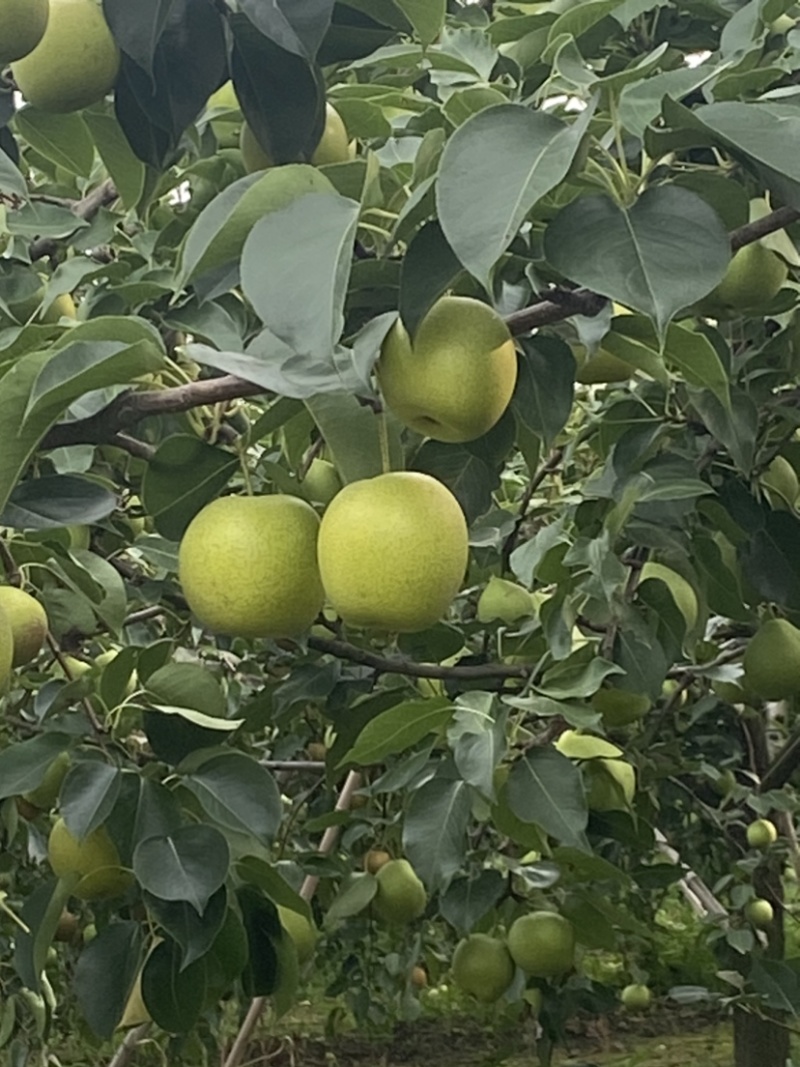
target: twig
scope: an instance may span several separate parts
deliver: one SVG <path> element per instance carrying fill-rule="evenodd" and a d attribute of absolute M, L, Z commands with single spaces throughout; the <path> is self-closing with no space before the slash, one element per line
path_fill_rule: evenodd
<path fill-rule="evenodd" d="M 48 630 L 46 640 L 49 647 L 68 681 L 74 680 L 74 676 L 58 643 L 52 633 Z M 99 720 L 88 698 L 82 698 L 81 703 L 94 732 L 102 739 L 107 735 L 107 731 Z"/>
<path fill-rule="evenodd" d="M 0 560 L 5 571 L 7 584 L 19 587 L 22 583 L 22 575 L 7 545 L 5 538 L 0 536 Z"/>
<path fill-rule="evenodd" d="M 80 200 L 71 202 L 73 214 L 79 219 L 88 221 L 95 217 L 100 210 L 117 199 L 118 193 L 112 181 L 108 179 L 102 183 Z M 29 254 L 32 262 L 55 254 L 58 249 L 58 244 L 54 239 L 41 237 L 34 240 L 30 245 Z"/>
<path fill-rule="evenodd" d="M 123 624 L 125 627 L 154 618 L 164 615 L 166 611 L 163 605 L 152 605 L 132 613 L 126 617 Z"/>
<path fill-rule="evenodd" d="M 224 1067 L 239 1067 L 254 1029 L 266 1004 L 266 997 L 257 997 L 252 1002 L 229 1053 L 224 1063 Z M 335 812 L 349 810 L 353 795 L 361 784 L 360 772 L 350 771 L 345 781 L 335 807 Z M 318 849 L 319 855 L 328 855 L 333 849 L 338 839 L 340 828 L 336 826 L 331 826 L 326 829 Z M 307 875 L 298 894 L 306 901 L 310 901 L 315 894 L 319 881 L 319 876 Z"/>
<path fill-rule="evenodd" d="M 523 666 L 517 666 L 494 662 L 479 665 L 455 666 L 447 667 L 434 664 L 420 663 L 400 657 L 385 657 L 339 640 L 312 636 L 307 639 L 308 647 L 382 672 L 423 678 L 473 680 L 487 678 L 526 678 L 531 674 L 532 668 Z"/>
<path fill-rule="evenodd" d="M 125 451 L 135 458 L 139 458 L 149 462 L 153 459 L 156 453 L 156 448 L 138 439 L 123 433 L 116 433 L 109 439 L 108 444 L 119 448 Z"/>
<path fill-rule="evenodd" d="M 503 573 L 508 570 L 510 558 L 516 546 L 520 533 L 525 521 L 530 504 L 534 494 L 546 477 L 558 467 L 563 457 L 564 449 L 558 448 L 553 450 L 547 460 L 539 468 L 530 481 L 521 499 L 514 527 L 504 543 L 501 555 L 501 568 Z"/>
<path fill-rule="evenodd" d="M 756 242 L 763 237 L 784 228 L 800 219 L 800 211 L 790 207 L 782 207 L 761 218 L 742 226 L 731 232 L 730 237 L 732 251 L 737 251 L 745 245 Z"/>
<path fill-rule="evenodd" d="M 290 761 L 292 760 L 262 760 L 259 764 L 269 770 L 295 772 L 321 772 L 326 769 L 326 765 L 324 761 L 303 760 Z"/>
<path fill-rule="evenodd" d="M 109 1063 L 107 1067 L 127 1067 L 131 1060 L 140 1042 L 146 1037 L 151 1025 L 148 1021 L 128 1031 L 122 1043 Z"/>

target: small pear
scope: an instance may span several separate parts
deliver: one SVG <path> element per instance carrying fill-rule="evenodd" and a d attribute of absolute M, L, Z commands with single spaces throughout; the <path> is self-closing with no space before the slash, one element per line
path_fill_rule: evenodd
<path fill-rule="evenodd" d="M 395 859 L 386 863 L 381 867 L 376 876 L 378 887 L 373 903 L 375 911 L 381 919 L 390 924 L 399 925 L 407 924 L 420 917 L 424 912 L 427 905 L 427 894 L 424 886 L 409 862 L 404 859 Z"/>
<path fill-rule="evenodd" d="M 48 629 L 48 621 L 46 613 L 40 602 L 23 590 L 13 586 L 0 586 L 0 605 L 11 625 L 13 637 L 13 666 L 17 667 L 27 664 L 37 656 L 45 641 Z"/>
<path fill-rule="evenodd" d="M 770 619 L 763 624 L 748 644 L 743 660 L 745 684 L 766 700 L 781 700 L 800 692 L 800 631 L 785 619 Z"/>
<path fill-rule="evenodd" d="M 510 986 L 514 976 L 514 963 L 505 942 L 482 933 L 475 933 L 460 941 L 455 950 L 452 962 L 453 980 L 457 986 L 483 1003 L 492 1003 L 498 1000 Z"/>

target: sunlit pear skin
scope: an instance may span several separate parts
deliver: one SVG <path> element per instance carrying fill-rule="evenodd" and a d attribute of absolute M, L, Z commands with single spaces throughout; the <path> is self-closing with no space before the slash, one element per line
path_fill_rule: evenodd
<path fill-rule="evenodd" d="M 0 606 L 11 626 L 13 638 L 13 666 L 17 667 L 27 664 L 36 657 L 44 644 L 48 629 L 48 619 L 44 608 L 34 597 L 19 588 L 11 586 L 0 586 Z"/>
<path fill-rule="evenodd" d="M 306 917 L 290 908 L 278 904 L 277 909 L 282 926 L 294 944 L 299 963 L 303 964 L 314 954 L 317 938 L 317 931 Z"/>
<path fill-rule="evenodd" d="M 489 431 L 504 413 L 511 399 L 517 376 L 517 358 L 514 344 L 504 320 L 488 305 L 468 297 L 444 296 L 436 302 L 419 325 L 413 341 L 401 320 L 397 319 L 384 340 L 376 369 L 381 390 L 387 406 L 402 423 L 418 433 L 436 440 L 454 443 L 474 440 Z"/>
<path fill-rule="evenodd" d="M 460 941 L 455 950 L 452 962 L 453 980 L 463 991 L 470 994 L 483 1003 L 492 1003 L 498 1000 L 510 986 L 514 976 L 515 966 L 507 947 L 503 941 L 482 933 L 476 933 Z"/>
<path fill-rule="evenodd" d="M 58 324 L 62 317 L 72 319 L 76 319 L 77 315 L 77 309 L 72 295 L 67 292 L 56 297 L 41 317 L 41 321 L 46 324 Z"/>
<path fill-rule="evenodd" d="M 120 52 L 103 15 L 102 7 L 93 0 L 50 0 L 50 12 L 45 32 L 39 44 L 29 54 L 12 65 L 12 73 L 19 90 L 28 103 L 41 110 L 58 113 L 77 111 L 103 99 L 113 86 L 119 70 Z"/>
<path fill-rule="evenodd" d="M 458 501 L 440 481 L 420 472 L 393 472 L 346 485 L 331 502 L 323 516 L 318 545 L 318 557 L 323 586 L 332 606 L 347 624 L 395 632 L 415 632 L 430 627 L 442 617 L 460 588 L 468 558 L 468 537 L 466 521 Z"/>
<path fill-rule="evenodd" d="M 800 692 L 800 630 L 784 619 L 770 619 L 763 624 L 749 642 L 743 658 L 744 678 L 747 687 L 763 698 L 769 700 L 782 700 Z"/>
<path fill-rule="evenodd" d="M 567 973 L 574 966 L 575 944 L 575 932 L 571 922 L 555 912 L 539 911 L 522 916 L 514 921 L 508 933 L 508 948 L 514 962 L 531 977 L 554 978 Z"/>
<path fill-rule="evenodd" d="M 592 697 L 591 702 L 594 710 L 601 714 L 605 725 L 612 728 L 630 725 L 642 719 L 653 705 L 648 695 L 610 687 L 599 689 Z"/>
<path fill-rule="evenodd" d="M 48 0 L 0 0 L 0 67 L 22 58 L 30 53 L 41 41 L 47 25 L 49 9 Z"/>
<path fill-rule="evenodd" d="M 762 849 L 766 849 L 777 840 L 777 831 L 775 826 L 769 819 L 758 819 L 749 824 L 746 831 L 746 839 L 748 844 L 751 848 Z"/>
<path fill-rule="evenodd" d="M 329 164 L 346 162 L 350 157 L 350 152 L 347 132 L 340 115 L 329 102 L 326 106 L 325 124 L 322 136 L 310 159 L 311 164 L 318 166 Z M 248 174 L 274 166 L 273 160 L 262 148 L 248 124 L 244 121 L 240 135 L 240 146 L 244 167 Z"/>
<path fill-rule="evenodd" d="M 378 885 L 376 894 L 373 900 L 373 907 L 377 915 L 388 924 L 405 925 L 420 917 L 424 912 L 427 905 L 427 894 L 424 886 L 409 862 L 404 859 L 395 859 L 383 864 L 376 876 Z"/>
<path fill-rule="evenodd" d="M 208 98 L 206 107 L 210 109 L 213 108 L 233 110 L 239 109 L 239 102 L 232 81 L 228 80 Z"/>
<path fill-rule="evenodd" d="M 203 625 L 216 632 L 245 637 L 295 637 L 308 630 L 323 606 L 323 594 L 316 557 L 319 519 L 311 506 L 297 497 L 276 495 L 257 497 L 223 497 L 211 503 L 198 513 L 187 528 L 179 550 L 179 577 L 190 608 Z"/>
<path fill-rule="evenodd" d="M 0 696 L 5 689 L 12 674 L 14 651 L 14 642 L 12 624 L 6 612 L 0 607 Z"/>
<path fill-rule="evenodd" d="M 48 857 L 54 873 L 60 878 L 76 874 L 82 876 L 72 891 L 75 896 L 88 900 L 118 896 L 124 893 L 132 883 L 132 875 L 120 867 L 120 858 L 116 848 L 104 827 L 97 828 L 80 842 L 70 831 L 63 819 L 59 818 L 53 825 L 48 840 Z"/>
<path fill-rule="evenodd" d="M 744 246 L 734 254 L 722 280 L 714 290 L 699 302 L 698 312 L 714 317 L 724 318 L 757 312 L 767 307 L 778 293 L 787 279 L 788 271 L 786 264 L 776 253 L 756 241 Z"/>
<path fill-rule="evenodd" d="M 520 585 L 493 575 L 480 595 L 477 605 L 477 617 L 479 622 L 488 623 L 497 620 L 510 624 L 521 618 L 536 615 L 536 609 L 530 593 Z"/>
<path fill-rule="evenodd" d="M 688 630 L 692 630 L 697 620 L 699 610 L 697 596 L 691 584 L 680 574 L 668 567 L 660 563 L 648 561 L 641 570 L 640 577 L 640 583 L 650 579 L 659 579 L 666 584 L 676 605 L 683 616 Z"/>

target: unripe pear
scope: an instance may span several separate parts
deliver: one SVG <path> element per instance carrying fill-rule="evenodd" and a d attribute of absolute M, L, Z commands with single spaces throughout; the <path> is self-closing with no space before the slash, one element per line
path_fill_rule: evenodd
<path fill-rule="evenodd" d="M 418 327 L 412 340 L 399 317 L 385 338 L 376 370 L 382 393 L 388 407 L 401 422 L 422 435 L 444 442 L 466 442 L 482 436 L 496 424 L 508 407 L 517 378 L 517 360 L 514 342 L 502 317 L 488 305 L 471 298 L 446 295 L 435 302 Z"/>
<path fill-rule="evenodd" d="M 48 0 L 0 0 L 0 68 L 29 54 L 41 41 L 47 25 L 49 9 Z"/>
<path fill-rule="evenodd" d="M 377 873 L 377 891 L 373 901 L 375 912 L 385 922 L 398 925 L 407 924 L 420 917 L 424 912 L 427 905 L 427 894 L 424 886 L 409 862 L 404 859 L 396 859 L 384 864 Z"/>
<path fill-rule="evenodd" d="M 575 377 L 575 381 L 584 385 L 617 383 L 629 380 L 635 372 L 635 367 L 602 348 L 593 355 L 589 355 L 585 347 L 581 345 L 573 349 L 577 366 Z"/>
<path fill-rule="evenodd" d="M 93 0 L 49 0 L 49 16 L 44 34 L 39 43 L 29 54 L 12 65 L 12 73 L 19 90 L 28 103 L 44 111 L 63 113 L 77 111 L 103 99 L 113 86 L 119 70 L 120 52 L 106 22 L 101 6 Z"/>
<path fill-rule="evenodd" d="M 346 162 L 350 157 L 350 152 L 347 131 L 341 116 L 331 104 L 326 104 L 324 131 L 309 161 L 315 166 Z M 260 144 L 248 124 L 244 121 L 240 136 L 240 146 L 245 170 L 250 173 L 274 166 L 273 160 Z"/>
<path fill-rule="evenodd" d="M 45 610 L 37 600 L 25 591 L 13 586 L 0 586 L 0 607 L 10 623 L 13 637 L 13 666 L 18 667 L 28 663 L 37 656 L 45 641 L 48 629 L 48 620 Z"/>
<path fill-rule="evenodd" d="M 800 484 L 796 473 L 790 462 L 783 455 L 777 455 L 772 460 L 761 477 L 761 484 L 765 489 L 773 507 L 791 510 L 794 506 L 800 492 Z"/>
<path fill-rule="evenodd" d="M 652 1000 L 652 994 L 650 989 L 645 984 L 628 984 L 623 990 L 621 994 L 621 1001 L 624 1008 L 630 1011 L 643 1011 L 650 1007 Z"/>
<path fill-rule="evenodd" d="M 185 532 L 179 551 L 179 575 L 188 604 L 200 621 L 214 631 L 245 637 L 295 637 L 309 628 L 322 608 L 323 596 L 316 556 L 319 518 L 309 504 L 293 496 L 266 496 L 262 497 L 223 497 L 209 504 L 196 515 Z"/>
<path fill-rule="evenodd" d="M 760 243 L 756 242 L 744 246 L 734 254 L 719 285 L 699 303 L 700 313 L 716 317 L 728 317 L 759 312 L 769 305 L 785 283 L 788 273 L 786 264 L 780 256 Z"/>
<path fill-rule="evenodd" d="M 536 608 L 530 592 L 518 584 L 492 575 L 487 585 L 480 595 L 477 605 L 477 617 L 479 622 L 488 623 L 497 620 L 510 624 L 523 617 L 536 615 Z"/>
<path fill-rule="evenodd" d="M 42 780 L 37 787 L 23 795 L 23 799 L 40 811 L 48 811 L 54 807 L 58 798 L 62 784 L 70 765 L 70 755 L 66 752 L 61 752 L 48 767 Z"/>
<path fill-rule="evenodd" d="M 11 621 L 5 611 L 0 607 L 0 694 L 4 690 L 11 676 L 14 652 L 14 641 Z"/>
<path fill-rule="evenodd" d="M 465 992 L 470 994 L 483 1003 L 492 1003 L 498 1000 L 510 986 L 514 976 L 515 966 L 506 944 L 502 941 L 482 933 L 476 933 L 460 941 L 455 950 L 452 962 L 453 977 L 455 984 Z"/>
<path fill-rule="evenodd" d="M 544 978 L 558 977 L 571 970 L 574 964 L 575 942 L 575 932 L 571 923 L 561 915 L 547 911 L 538 911 L 522 916 L 514 921 L 508 933 L 508 948 L 514 962 L 530 976 Z"/>
<path fill-rule="evenodd" d="M 645 694 L 633 692 L 612 687 L 606 687 L 599 690 L 592 696 L 591 701 L 593 708 L 602 715 L 604 724 L 609 727 L 620 727 L 629 725 L 642 719 L 652 705 L 650 698 Z"/>
<path fill-rule="evenodd" d="M 765 622 L 751 639 L 743 656 L 744 676 L 746 686 L 766 700 L 781 700 L 800 692 L 800 630 L 784 619 L 770 619 Z"/>
<path fill-rule="evenodd" d="M 60 878 L 76 874 L 82 876 L 73 890 L 75 896 L 87 900 L 117 896 L 125 892 L 132 883 L 132 876 L 120 866 L 119 854 L 105 828 L 101 826 L 79 841 L 68 829 L 63 819 L 59 818 L 53 825 L 48 840 L 48 857 L 54 873 Z"/>
<path fill-rule="evenodd" d="M 456 499 L 440 481 L 419 472 L 393 472 L 350 484 L 338 493 L 325 512 L 319 534 L 318 553 L 320 571 L 327 598 L 347 624 L 399 632 L 413 632 L 429 628 L 440 619 L 459 590 L 468 559 L 467 523 Z"/>
<path fill-rule="evenodd" d="M 306 916 L 290 908 L 280 905 L 276 905 L 281 924 L 294 944 L 299 964 L 303 964 L 314 954 L 317 938 L 317 932 L 315 928 Z"/>
<path fill-rule="evenodd" d="M 690 583 L 680 574 L 665 565 L 656 562 L 648 561 L 641 570 L 640 584 L 649 579 L 659 579 L 666 585 L 674 601 L 684 618 L 687 630 L 692 630 L 697 621 L 698 613 L 698 602 L 696 593 Z"/>
<path fill-rule="evenodd" d="M 770 820 L 764 819 L 758 819 L 749 824 L 746 831 L 746 838 L 749 846 L 756 849 L 765 850 L 777 840 L 777 831 L 775 826 Z"/>
<path fill-rule="evenodd" d="M 756 898 L 748 902 L 745 909 L 746 916 L 753 926 L 760 928 L 768 927 L 774 921 L 774 910 L 772 905 L 768 900 L 761 898 Z"/>
<path fill-rule="evenodd" d="M 330 461 L 319 458 L 314 458 L 301 484 L 302 491 L 306 499 L 312 502 L 327 505 L 342 488 L 342 482 L 335 467 Z"/>

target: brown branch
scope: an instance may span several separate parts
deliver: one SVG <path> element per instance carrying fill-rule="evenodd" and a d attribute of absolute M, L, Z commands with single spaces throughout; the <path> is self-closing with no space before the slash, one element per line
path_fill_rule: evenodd
<path fill-rule="evenodd" d="M 146 416 L 181 412 L 203 405 L 263 394 L 264 388 L 232 375 L 223 376 L 165 390 L 130 391 L 119 396 L 100 412 L 89 418 L 54 426 L 41 443 L 40 448 L 49 449 L 66 445 L 108 443 L 121 431 L 130 429 Z M 597 315 L 607 303 L 606 298 L 585 289 L 570 290 L 555 288 L 547 293 L 547 298 L 507 316 L 506 321 L 513 336 L 521 336 L 539 327 L 562 321 L 574 315 Z M 734 251 L 800 219 L 800 212 L 783 206 L 761 219 L 730 232 L 731 246 Z M 89 217 L 117 195 L 112 184 L 107 182 L 77 204 L 74 210 L 79 217 Z M 128 439 L 130 453 L 147 459 L 146 445 L 131 445 Z M 127 446 L 117 441 L 120 447 Z"/>
<path fill-rule="evenodd" d="M 455 666 L 447 667 L 434 664 L 419 663 L 400 657 L 385 657 L 357 647 L 340 640 L 312 636 L 307 639 L 308 647 L 320 652 L 330 654 L 338 658 L 372 668 L 383 673 L 399 674 L 414 677 L 449 680 L 474 680 L 488 678 L 528 678 L 531 673 L 531 668 L 494 662 L 479 665 Z"/>
<path fill-rule="evenodd" d="M 504 543 L 501 555 L 501 568 L 504 573 L 508 569 L 510 558 L 515 548 L 522 528 L 524 524 L 531 501 L 535 492 L 549 474 L 556 470 L 563 458 L 563 449 L 559 448 L 553 450 L 548 458 L 539 468 L 528 484 L 519 505 L 518 515 L 513 529 Z"/>
<path fill-rule="evenodd" d="M 786 785 L 800 765 L 800 729 L 797 729 L 788 739 L 769 766 L 764 770 L 759 789 L 761 793 L 781 788 Z"/>
<path fill-rule="evenodd" d="M 84 197 L 80 200 L 71 202 L 72 211 L 79 220 L 91 221 L 103 207 L 107 206 L 117 199 L 118 193 L 112 181 L 107 179 Z M 50 238 L 39 237 L 31 243 L 29 254 L 32 262 L 55 254 L 58 249 L 58 242 Z"/>

